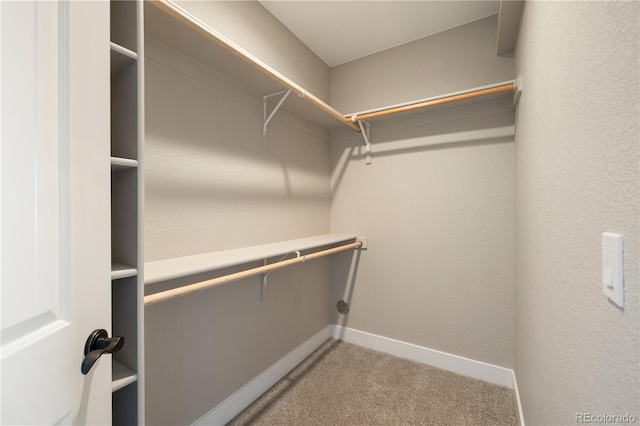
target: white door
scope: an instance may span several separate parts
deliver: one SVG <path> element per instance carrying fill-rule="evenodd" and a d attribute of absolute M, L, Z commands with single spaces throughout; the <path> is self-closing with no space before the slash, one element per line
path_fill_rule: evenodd
<path fill-rule="evenodd" d="M 109 80 L 109 2 L 86 2 L 0 1 L 1 83 L 1 149 L 0 153 L 1 285 L 1 388 L 0 423 L 5 424 L 106 424 L 111 422 L 111 355 L 102 356 L 86 376 L 80 372 L 86 338 L 95 329 L 105 328 L 111 337 L 110 249 Z"/>

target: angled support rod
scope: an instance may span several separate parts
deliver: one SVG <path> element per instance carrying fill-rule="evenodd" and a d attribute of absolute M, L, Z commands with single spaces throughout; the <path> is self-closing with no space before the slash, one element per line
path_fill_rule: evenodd
<path fill-rule="evenodd" d="M 266 139 L 268 127 L 269 122 L 270 122 L 284 102 L 291 92 L 291 88 L 283 91 L 277 92 L 263 97 L 263 109 L 262 132 L 262 136 L 263 148 L 265 148 Z M 283 95 L 270 114 L 267 113 L 267 102 L 270 97 L 278 96 L 279 95 Z"/>
<path fill-rule="evenodd" d="M 370 125 L 367 121 L 358 120 L 357 123 L 359 126 L 364 140 L 365 146 L 365 154 L 366 164 L 369 165 L 371 164 L 371 144 L 369 140 Z M 351 121 L 356 122 L 356 118 L 353 116 Z"/>

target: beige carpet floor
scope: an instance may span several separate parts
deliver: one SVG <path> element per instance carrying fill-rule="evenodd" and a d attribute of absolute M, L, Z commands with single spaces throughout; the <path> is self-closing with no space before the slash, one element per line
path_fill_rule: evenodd
<path fill-rule="evenodd" d="M 325 343 L 316 351 L 228 424 L 232 426 L 247 425 L 301 425 L 467 425 L 517 425 L 516 410 L 512 390 L 429 366 L 332 339 Z"/>

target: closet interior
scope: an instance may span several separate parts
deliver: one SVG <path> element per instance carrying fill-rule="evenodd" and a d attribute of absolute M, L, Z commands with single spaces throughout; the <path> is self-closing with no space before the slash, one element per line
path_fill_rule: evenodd
<path fill-rule="evenodd" d="M 241 47 L 180 6 L 169 1 L 127 2 L 111 1 L 112 66 L 112 226 L 113 334 L 126 337 L 125 349 L 114 356 L 114 424 L 144 424 L 146 410 L 148 421 L 194 421 L 171 404 L 184 394 L 183 409 L 202 414 L 209 398 L 221 402 L 273 361 L 264 361 L 255 371 L 217 370 L 206 365 L 208 359 L 250 358 L 256 346 L 241 341 L 237 348 L 213 347 L 209 341 L 199 348 L 196 343 L 218 333 L 225 335 L 219 346 L 229 346 L 234 326 L 250 340 L 254 334 L 267 360 L 278 359 L 289 351 L 262 340 L 271 330 L 259 324 L 262 312 L 284 327 L 294 327 L 286 347 L 295 347 L 317 331 L 320 324 L 336 320 L 329 312 L 340 290 L 326 288 L 333 278 L 354 283 L 359 261 L 366 262 L 367 251 L 376 250 L 376 242 L 349 229 L 329 230 L 331 197 L 344 173 L 333 183 L 329 164 L 342 161 L 322 147 L 329 141 L 359 139 L 350 152 L 363 165 L 376 166 L 376 148 L 371 142 L 371 124 L 380 120 L 383 129 L 396 118 L 411 122 L 417 114 L 449 114 L 448 110 L 464 111 L 464 119 L 482 118 L 487 104 L 494 115 L 503 114 L 501 126 L 515 132 L 515 112 L 522 89 L 522 79 L 513 79 L 391 105 L 344 114 Z M 292 214 L 275 221 L 278 211 L 264 206 L 263 197 L 268 197 L 272 177 L 262 162 L 281 165 L 287 193 L 274 195 L 279 204 L 293 204 Z M 181 224 L 187 227 L 190 213 L 205 227 L 183 232 L 208 234 L 217 225 L 220 235 L 212 234 L 204 255 L 201 246 L 190 247 L 178 236 Z M 294 265 L 326 250 L 341 251 L 340 247 L 348 247 L 344 253 L 310 263 L 304 271 L 292 265 L 289 279 L 275 273 L 281 282 L 269 287 L 270 268 L 279 264 Z M 233 194 L 232 167 L 237 161 L 255 162 L 257 173 L 244 168 L 243 186 L 252 182 L 265 189 L 267 196 L 242 187 L 247 201 Z M 221 297 L 194 291 L 245 278 L 257 274 L 258 286 L 241 285 L 237 291 L 249 302 L 236 302 L 240 295 L 229 295 L 231 286 L 220 286 Z M 243 212 L 231 213 L 215 203 L 215 193 L 237 209 L 266 210 L 264 226 L 253 216 L 243 223 Z M 204 135 L 216 126 L 223 128 L 215 138 L 222 152 L 208 151 Z M 309 281 L 309 288 L 324 280 L 323 289 L 295 290 L 293 295 L 282 295 L 300 281 Z M 157 201 L 169 190 L 160 187 L 162 182 L 176 191 L 174 204 Z M 216 176 L 232 188 L 209 188 L 205 180 Z M 287 311 L 312 309 L 316 318 L 308 321 Z M 208 375 L 212 378 L 209 384 L 193 385 L 193 380 Z M 175 150 L 191 150 L 193 164 Z M 270 308 L 272 290 L 283 300 Z M 291 150 L 291 139 L 310 140 Z M 202 212 L 182 211 L 201 202 Z M 206 175 L 200 176 L 209 160 L 215 161 Z M 223 314 L 229 309 L 234 319 L 227 323 Z M 185 329 L 186 320 L 200 325 Z M 167 334 L 174 340 L 165 351 Z M 233 217 L 233 224 L 225 226 L 224 218 Z M 201 129 L 186 128 L 204 124 L 212 126 Z M 233 236 L 241 222 L 246 228 Z M 220 210 L 221 220 L 210 219 Z M 274 240 L 274 232 L 286 237 Z M 206 97 L 215 92 L 216 101 Z M 149 235 L 160 228 L 160 235 Z M 145 173 L 150 183 L 145 188 Z M 146 170 L 143 155 L 148 159 Z"/>

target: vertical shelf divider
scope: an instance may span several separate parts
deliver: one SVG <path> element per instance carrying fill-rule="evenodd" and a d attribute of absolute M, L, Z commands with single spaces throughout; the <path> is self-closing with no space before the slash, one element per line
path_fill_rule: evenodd
<path fill-rule="evenodd" d="M 118 352 L 113 354 L 113 397 L 112 416 L 114 424 L 144 424 L 144 309 L 143 204 L 144 199 L 143 158 L 144 130 L 144 24 L 142 0 L 126 1 L 111 0 L 111 155 L 111 220 L 112 272 L 112 334 L 125 337 L 125 346 Z"/>
<path fill-rule="evenodd" d="M 138 55 L 137 74 L 137 119 L 138 123 L 137 134 L 137 153 L 138 157 L 137 190 L 138 200 L 137 221 L 138 225 L 137 234 L 137 264 L 138 268 L 137 283 L 137 318 L 138 378 L 138 425 L 145 425 L 145 405 L 144 366 L 145 362 L 144 341 L 144 224 L 144 156 L 145 124 L 144 64 L 145 60 L 144 39 L 144 4 L 143 0 L 136 0 L 136 12 Z"/>

